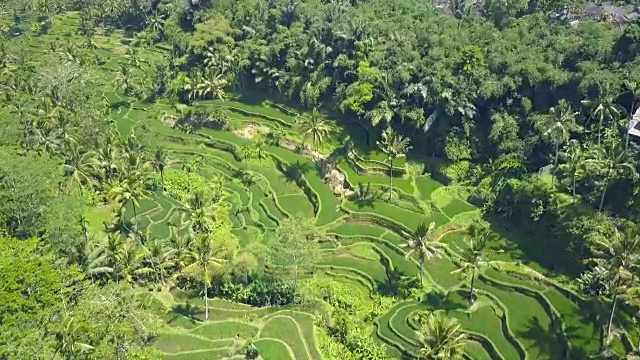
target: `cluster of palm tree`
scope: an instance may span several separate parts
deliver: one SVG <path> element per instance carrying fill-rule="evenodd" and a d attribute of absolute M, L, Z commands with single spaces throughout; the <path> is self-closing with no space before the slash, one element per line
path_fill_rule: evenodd
<path fill-rule="evenodd" d="M 586 261 L 592 265 L 590 269 L 584 272 L 578 280 L 578 285 L 584 294 L 591 297 L 606 308 L 610 308 L 606 321 L 600 321 L 600 344 L 602 348 L 605 344 L 605 339 L 610 340 L 616 317 L 616 309 L 621 299 L 634 303 L 638 303 L 638 295 L 640 291 L 637 285 L 637 280 L 640 275 L 640 236 L 634 230 L 627 229 L 623 231 L 617 230 L 609 236 L 595 239 L 591 257 Z M 598 310 L 604 307 L 598 305 Z M 640 347 L 636 350 L 640 351 Z"/>
<path fill-rule="evenodd" d="M 234 254 L 233 250 L 224 245 L 224 237 L 230 236 L 225 227 L 221 213 L 226 210 L 221 206 L 222 197 L 201 192 L 195 192 L 180 210 L 186 215 L 187 221 L 183 228 L 172 227 L 170 239 L 155 238 L 148 227 L 144 232 L 134 224 L 128 231 L 128 235 L 124 235 L 113 226 L 107 226 L 105 235 L 101 240 L 90 236 L 71 256 L 72 260 L 80 265 L 91 278 L 97 281 L 124 281 L 132 283 L 173 285 L 180 275 L 202 279 L 205 303 L 205 317 L 208 318 L 208 293 L 213 270 L 230 260 Z M 120 220 L 119 215 L 114 217 L 114 224 Z"/>
<path fill-rule="evenodd" d="M 633 177 L 638 176 L 635 167 L 631 161 L 630 150 L 628 144 L 628 128 L 626 132 L 626 139 L 624 143 L 616 137 L 602 141 L 603 127 L 620 118 L 624 113 L 624 109 L 619 105 L 615 103 L 616 96 L 611 93 L 610 87 L 605 84 L 600 87 L 599 95 L 596 99 L 582 101 L 583 106 L 590 109 L 591 118 L 598 121 L 597 130 L 597 144 L 582 144 L 576 139 L 570 139 L 572 133 L 580 133 L 584 128 L 577 123 L 578 112 L 574 111 L 566 101 L 562 100 L 555 106 L 551 108 L 549 116 L 542 116 L 536 123 L 544 138 L 553 143 L 555 149 L 554 154 L 552 181 L 552 187 L 555 187 L 556 170 L 561 170 L 570 180 L 569 188 L 572 195 L 576 197 L 576 186 L 578 180 L 591 180 L 597 187 L 601 189 L 599 205 L 599 210 L 603 210 L 607 192 L 613 181 L 629 176 Z M 630 84 L 631 90 L 636 85 Z M 561 150 L 561 145 L 566 144 Z"/>

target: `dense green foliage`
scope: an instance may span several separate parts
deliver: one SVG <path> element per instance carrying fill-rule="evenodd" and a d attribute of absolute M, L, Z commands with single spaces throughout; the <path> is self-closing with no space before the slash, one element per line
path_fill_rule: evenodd
<path fill-rule="evenodd" d="M 217 358 L 314 359 L 555 359 L 618 358 L 639 353 L 637 272 L 640 262 L 637 142 L 627 131 L 640 97 L 639 20 L 622 26 L 583 17 L 583 3 L 562 1 L 445 1 L 444 7 L 420 0 L 297 0 L 7 1 L 0 4 L 0 237 L 0 358 L 95 359 Z M 556 16 L 567 4 L 570 18 Z"/>

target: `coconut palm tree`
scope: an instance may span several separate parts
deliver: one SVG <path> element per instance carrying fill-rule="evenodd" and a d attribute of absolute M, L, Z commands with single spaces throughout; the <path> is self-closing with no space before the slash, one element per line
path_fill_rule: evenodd
<path fill-rule="evenodd" d="M 156 33 L 161 37 L 159 38 L 163 38 L 163 33 L 165 20 L 162 17 L 157 11 L 155 11 L 151 13 L 151 14 L 147 16 L 146 23 L 147 28 L 151 30 L 152 32 Z"/>
<path fill-rule="evenodd" d="M 572 195 L 576 197 L 576 179 L 580 172 L 586 168 L 587 160 L 581 145 L 578 140 L 573 139 L 569 141 L 567 145 L 564 147 L 564 151 L 559 154 L 563 161 L 563 164 L 560 164 L 559 169 L 571 175 L 571 183 Z"/>
<path fill-rule="evenodd" d="M 296 123 L 303 138 L 303 142 L 310 138 L 315 147 L 314 149 L 317 154 L 320 147 L 333 132 L 333 127 L 325 120 L 321 116 L 316 107 L 312 111 L 310 116 L 297 116 Z"/>
<path fill-rule="evenodd" d="M 223 265 L 226 261 L 222 256 L 221 252 L 222 248 L 216 245 L 213 235 L 207 233 L 195 235 L 197 236 L 190 251 L 190 256 L 192 260 L 192 263 L 183 269 L 183 273 L 201 277 L 203 282 L 205 306 L 205 320 L 208 320 L 208 312 L 209 308 L 208 299 L 208 287 L 211 281 L 211 274 L 212 270 Z"/>
<path fill-rule="evenodd" d="M 164 192 L 164 170 L 173 162 L 169 158 L 167 153 L 162 147 L 158 147 L 154 153 L 151 163 L 155 171 L 157 171 L 160 175 L 162 187 Z"/>
<path fill-rule="evenodd" d="M 65 143 L 63 152 L 65 160 L 63 166 L 66 175 L 70 177 L 76 184 L 81 196 L 83 192 L 82 184 L 90 184 L 92 178 L 92 174 L 94 170 L 94 162 L 93 158 L 94 154 L 92 152 L 84 151 L 74 139 L 70 139 Z"/>
<path fill-rule="evenodd" d="M 266 146 L 266 142 L 264 138 L 261 137 L 257 139 L 258 140 L 254 143 L 255 155 L 256 157 L 259 161 L 260 172 L 262 175 L 262 161 L 266 156 L 265 148 Z"/>
<path fill-rule="evenodd" d="M 425 222 L 422 222 L 411 235 L 411 237 L 405 245 L 409 250 L 406 254 L 405 258 L 409 258 L 413 253 L 417 253 L 420 260 L 420 279 L 422 284 L 424 284 L 424 265 L 427 260 L 436 257 L 441 256 L 446 245 L 438 241 L 434 236 L 435 226 L 435 222 L 431 222 L 428 226 Z"/>
<path fill-rule="evenodd" d="M 216 206 L 212 201 L 211 196 L 202 190 L 198 190 L 191 195 L 185 205 L 180 208 L 179 210 L 187 214 L 191 228 L 195 234 L 200 235 L 209 231 L 214 223 L 217 211 Z"/>
<path fill-rule="evenodd" d="M 387 127 L 383 132 L 381 141 L 377 142 L 378 147 L 387 155 L 387 159 L 389 163 L 389 177 L 390 181 L 389 192 L 389 199 L 391 199 L 393 186 L 392 180 L 393 178 L 393 164 L 394 160 L 400 157 L 404 157 L 412 147 L 409 144 L 409 139 L 397 134 L 391 127 Z"/>
<path fill-rule="evenodd" d="M 588 160 L 590 163 L 595 165 L 600 170 L 600 174 L 602 178 L 603 188 L 599 207 L 599 211 L 603 210 L 606 194 L 611 181 L 627 173 L 634 177 L 637 176 L 637 172 L 626 151 L 620 144 L 613 144 L 615 145 L 604 147 L 598 147 L 595 152 L 596 158 Z"/>
<path fill-rule="evenodd" d="M 421 359 L 432 360 L 459 360 L 463 359 L 467 337 L 455 319 L 451 319 L 440 313 L 431 312 L 422 317 L 420 328 L 416 333 L 418 338 L 419 354 Z"/>
<path fill-rule="evenodd" d="M 463 249 L 459 249 L 458 259 L 460 263 L 460 268 L 451 273 L 460 273 L 470 278 L 470 284 L 469 303 L 473 305 L 474 299 L 474 282 L 479 273 L 485 268 L 493 264 L 493 262 L 487 259 L 488 252 L 486 249 L 487 243 L 489 239 L 489 230 L 477 225 L 471 227 L 470 235 L 465 240 L 467 247 Z"/>
<path fill-rule="evenodd" d="M 612 237 L 601 237 L 596 239 L 592 252 L 594 256 L 590 260 L 600 268 L 605 270 L 602 271 L 605 285 L 611 298 L 611 310 L 607 326 L 607 337 L 610 336 L 617 303 L 620 295 L 624 294 L 628 290 L 628 286 L 634 279 L 633 274 L 639 270 L 640 266 L 640 237 L 636 232 L 629 230 L 622 232 L 616 230 Z"/>
<path fill-rule="evenodd" d="M 101 143 L 95 154 L 95 163 L 96 167 L 102 169 L 105 178 L 108 184 L 111 184 L 114 179 L 115 172 L 118 172 L 119 166 L 120 152 L 118 146 L 116 146 L 116 138 L 112 135 Z"/>
<path fill-rule="evenodd" d="M 554 166 L 552 177 L 552 188 L 554 188 L 555 177 L 555 173 L 558 163 L 560 145 L 566 141 L 572 132 L 579 131 L 580 127 L 576 123 L 577 112 L 573 111 L 569 103 L 564 100 L 561 100 L 556 106 L 549 108 L 550 115 L 542 117 L 540 122 L 537 124 L 541 131 L 543 136 L 554 144 L 555 149 Z"/>
<path fill-rule="evenodd" d="M 598 145 L 601 145 L 601 136 L 603 124 L 606 121 L 618 120 L 625 111 L 625 110 L 622 106 L 618 105 L 615 101 L 618 96 L 614 93 L 614 89 L 607 83 L 602 84 L 598 83 L 599 93 L 596 99 L 586 99 L 581 101 L 581 104 L 591 110 L 591 117 L 598 121 Z"/>
<path fill-rule="evenodd" d="M 84 332 L 89 328 L 89 324 L 83 321 L 77 319 L 65 308 L 62 318 L 55 328 L 53 330 L 56 339 L 55 354 L 60 354 L 66 359 L 70 359 L 79 358 L 88 352 L 92 351 L 94 347 L 86 343 L 80 341 L 84 336 L 83 332 Z"/>
<path fill-rule="evenodd" d="M 197 80 L 196 87 L 196 95 L 201 98 L 206 98 L 210 97 L 213 99 L 219 99 L 223 100 L 225 96 L 224 88 L 227 84 L 227 81 L 222 73 L 216 73 L 210 69 L 205 72 L 204 76 L 199 76 Z"/>
<path fill-rule="evenodd" d="M 251 144 L 246 143 L 241 146 L 241 152 L 243 159 L 247 162 L 249 171 L 251 171 L 251 164 L 250 162 L 252 157 L 254 153 L 254 149 Z"/>
<path fill-rule="evenodd" d="M 130 66 L 126 64 L 120 64 L 116 75 L 115 84 L 115 90 L 122 89 L 124 90 L 125 95 L 129 95 L 133 88 L 131 80 L 132 78 L 132 72 Z"/>
<path fill-rule="evenodd" d="M 129 178 L 121 182 L 109 190 L 108 196 L 115 201 L 120 204 L 120 207 L 124 207 L 127 203 L 131 203 L 135 220 L 137 216 L 137 209 L 140 200 L 149 196 L 149 192 L 145 187 L 143 182 L 139 180 Z"/>
<path fill-rule="evenodd" d="M 187 234 L 179 234 L 174 227 L 173 235 L 170 239 L 170 245 L 172 249 L 171 253 L 173 257 L 173 262 L 177 270 L 180 271 L 186 267 L 189 262 L 190 250 L 193 245 L 194 239 L 192 232 L 187 232 Z"/>

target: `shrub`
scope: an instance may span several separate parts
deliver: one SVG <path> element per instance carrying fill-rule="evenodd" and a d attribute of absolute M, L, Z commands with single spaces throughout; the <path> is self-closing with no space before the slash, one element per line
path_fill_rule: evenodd
<path fill-rule="evenodd" d="M 185 201 L 194 193 L 200 191 L 204 192 L 205 194 L 218 192 L 219 190 L 218 186 L 219 182 L 208 180 L 194 172 L 188 172 L 181 170 L 169 168 L 165 170 L 164 177 L 164 184 L 166 193 L 170 196 L 180 201 Z"/>

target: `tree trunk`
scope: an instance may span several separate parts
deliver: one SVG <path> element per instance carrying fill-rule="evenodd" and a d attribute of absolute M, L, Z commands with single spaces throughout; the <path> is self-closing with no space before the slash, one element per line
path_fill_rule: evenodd
<path fill-rule="evenodd" d="M 576 172 L 573 172 L 572 177 L 572 196 L 575 197 L 576 195 Z"/>
<path fill-rule="evenodd" d="M 204 291 L 205 309 L 205 320 L 208 320 L 208 297 L 207 290 L 208 292 L 207 286 L 207 282 L 206 275 L 205 273 L 204 287 Z"/>
<path fill-rule="evenodd" d="M 605 197 L 608 185 L 608 179 L 609 178 L 605 179 L 604 187 L 603 189 L 601 198 L 599 207 L 599 211 L 602 211 L 603 209 Z"/>
<path fill-rule="evenodd" d="M 603 120 L 602 116 L 599 120 L 598 129 L 598 146 L 602 145 L 601 144 L 601 132 Z"/>
<path fill-rule="evenodd" d="M 555 153 L 554 166 L 552 174 L 552 189 L 555 189 L 555 178 L 556 170 L 558 162 L 559 148 L 559 142 L 556 138 L 555 145 Z"/>
<path fill-rule="evenodd" d="M 475 279 L 475 274 L 472 274 L 471 282 L 470 284 L 470 288 L 469 303 L 472 304 L 473 304 L 474 283 Z"/>
<path fill-rule="evenodd" d="M 393 188 L 392 182 L 393 174 L 393 160 L 394 159 L 390 158 L 390 166 L 389 170 L 390 170 L 389 174 L 390 178 L 389 197 L 389 201 L 391 201 Z"/>
<path fill-rule="evenodd" d="M 160 170 L 161 184 L 162 188 L 162 192 L 164 192 L 164 179 L 163 175 L 164 171 L 162 170 Z"/>
<path fill-rule="evenodd" d="M 83 232 L 84 237 L 86 242 L 88 243 L 88 238 L 89 238 L 87 226 L 86 226 L 84 210 L 85 206 L 84 202 L 83 191 L 80 182 L 77 182 L 77 183 L 81 198 L 81 207 L 82 215 L 80 221 L 81 219 L 81 225 Z"/>
<path fill-rule="evenodd" d="M 634 111 L 635 105 L 635 94 L 634 94 L 632 102 L 631 111 L 629 112 L 627 124 L 626 129 L 627 130 L 625 136 L 625 154 L 628 149 L 629 141 L 629 133 L 631 129 L 630 126 Z M 639 348 L 640 350 L 640 345 Z"/>
<path fill-rule="evenodd" d="M 612 300 L 612 306 L 610 315 L 607 328 L 607 339 L 610 337 L 611 331 L 612 326 L 615 313 L 616 306 L 617 302 L 618 295 L 619 294 L 615 293 Z"/>
<path fill-rule="evenodd" d="M 424 259 L 425 258 L 421 257 L 420 264 L 420 279 L 421 285 L 424 285 Z"/>
<path fill-rule="evenodd" d="M 134 219 L 134 222 L 137 217 L 137 212 L 135 203 L 132 198 L 131 201 L 130 199 L 132 205 L 134 216 L 133 221 Z"/>

